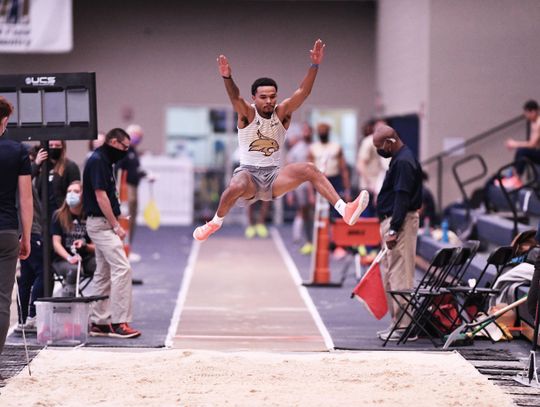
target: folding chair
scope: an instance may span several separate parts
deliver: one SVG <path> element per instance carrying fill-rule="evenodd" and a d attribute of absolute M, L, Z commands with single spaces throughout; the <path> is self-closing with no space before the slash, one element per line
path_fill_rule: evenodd
<path fill-rule="evenodd" d="M 428 332 L 433 332 L 442 342 L 447 329 L 453 325 L 454 321 L 458 319 L 458 313 L 454 304 L 454 299 L 452 293 L 445 287 L 461 280 L 475 256 L 480 246 L 480 242 L 472 240 L 464 243 L 464 245 L 457 250 L 445 275 L 441 275 L 428 290 L 419 290 L 417 294 L 417 299 L 413 305 L 415 309 L 412 320 L 415 322 L 409 326 L 406 331 L 397 343 L 405 343 L 410 336 L 416 333 L 423 332 L 427 333 L 431 340 L 435 344 Z M 452 298 L 448 302 L 448 297 Z M 455 311 L 453 315 L 451 311 Z"/>
<path fill-rule="evenodd" d="M 84 274 L 82 272 L 79 281 L 79 296 L 84 297 L 83 291 L 86 289 L 91 282 L 93 278 L 93 274 Z M 53 273 L 53 284 L 56 282 L 60 283 L 62 289 L 66 287 L 67 283 L 66 278 L 57 271 L 53 264 L 51 264 L 51 269 Z"/>
<path fill-rule="evenodd" d="M 469 240 L 464 242 L 462 246 L 461 254 L 463 263 L 451 273 L 452 277 L 446 286 L 455 286 L 459 285 L 462 281 L 469 267 L 476 255 L 480 247 L 480 241 L 476 240 Z M 455 266 L 459 265 L 459 261 L 456 261 Z"/>
<path fill-rule="evenodd" d="M 503 246 L 494 250 L 489 256 L 484 267 L 475 283 L 471 286 L 465 285 L 450 286 L 445 288 L 452 293 L 458 304 L 458 317 L 463 321 L 469 322 L 475 319 L 479 312 L 484 311 L 489 296 L 498 294 L 500 290 L 492 288 L 493 283 L 498 279 L 512 258 L 514 249 L 510 246 Z M 469 315 L 467 308 L 467 301 L 473 298 L 475 297 L 479 299 L 479 306 L 474 315 Z M 487 279 L 487 270 L 491 267 L 495 267 L 495 274 L 493 278 Z M 452 326 L 454 328 L 458 325 L 459 321 L 455 320 Z"/>
<path fill-rule="evenodd" d="M 396 290 L 392 290 L 388 291 L 393 300 L 399 304 L 401 311 L 399 318 L 392 328 L 387 338 L 383 344 L 383 348 L 387 344 L 389 339 L 398 328 L 406 314 L 412 321 L 398 340 L 398 344 L 406 340 L 412 332 L 414 326 L 417 326 L 428 335 L 436 347 L 436 345 L 431 336 L 424 326 L 418 322 L 418 311 L 422 310 L 425 306 L 424 301 L 427 295 L 437 292 L 440 286 L 446 279 L 452 267 L 456 254 L 462 249 L 454 247 L 440 249 L 435 255 L 430 263 L 421 280 L 414 289 Z M 405 306 L 399 301 L 404 300 Z"/>

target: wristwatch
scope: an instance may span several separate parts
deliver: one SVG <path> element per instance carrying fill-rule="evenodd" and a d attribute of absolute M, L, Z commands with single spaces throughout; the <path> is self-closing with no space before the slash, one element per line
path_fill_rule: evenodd
<path fill-rule="evenodd" d="M 397 231 L 396 231 L 392 229 L 391 228 L 388 232 L 388 236 L 395 236 L 397 235 Z"/>

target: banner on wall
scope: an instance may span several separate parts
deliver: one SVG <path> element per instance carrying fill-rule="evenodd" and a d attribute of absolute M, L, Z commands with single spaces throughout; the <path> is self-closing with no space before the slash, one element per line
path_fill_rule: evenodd
<path fill-rule="evenodd" d="M 56 53 L 71 52 L 73 45 L 72 0 L 0 0 L 0 53 Z"/>

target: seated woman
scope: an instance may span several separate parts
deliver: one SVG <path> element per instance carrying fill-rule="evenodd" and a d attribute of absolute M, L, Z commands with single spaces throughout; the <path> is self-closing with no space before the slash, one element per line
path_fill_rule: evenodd
<path fill-rule="evenodd" d="M 86 217 L 83 212 L 82 203 L 82 186 L 80 181 L 74 181 L 68 186 L 65 200 L 61 206 L 54 214 L 52 219 L 51 232 L 54 251 L 54 255 L 52 266 L 58 275 L 63 277 L 65 283 L 63 289 L 62 296 L 75 296 L 78 262 L 81 261 L 81 269 L 80 278 L 92 276 L 96 268 L 95 251 L 95 247 L 92 243 L 86 231 Z"/>

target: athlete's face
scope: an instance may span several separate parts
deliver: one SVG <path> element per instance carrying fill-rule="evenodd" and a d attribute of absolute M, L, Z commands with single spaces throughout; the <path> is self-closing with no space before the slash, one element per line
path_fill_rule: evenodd
<path fill-rule="evenodd" d="M 259 86 L 256 93 L 253 97 L 253 100 L 258 112 L 263 113 L 261 114 L 271 115 L 275 108 L 277 101 L 277 92 L 274 86 Z"/>

